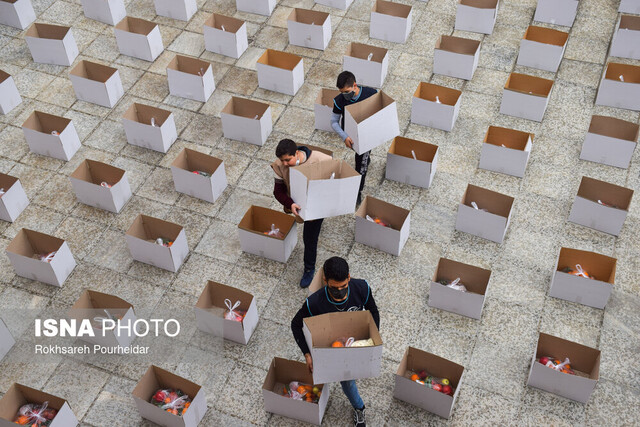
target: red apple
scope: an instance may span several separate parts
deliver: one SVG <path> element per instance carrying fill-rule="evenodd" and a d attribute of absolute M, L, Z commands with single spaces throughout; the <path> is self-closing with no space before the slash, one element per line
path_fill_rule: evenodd
<path fill-rule="evenodd" d="M 433 390 L 441 392 L 443 386 L 439 385 L 441 384 L 435 383 L 433 384 L 432 385 Z"/>
<path fill-rule="evenodd" d="M 419 378 L 423 380 L 427 377 L 427 373 L 423 370 L 418 373 Z"/>
<path fill-rule="evenodd" d="M 548 363 L 549 359 L 548 357 L 544 356 L 540 358 L 539 361 L 541 364 L 546 365 Z"/>
<path fill-rule="evenodd" d="M 442 393 L 449 395 L 452 395 L 452 389 L 450 385 L 444 385 L 442 388 Z"/>

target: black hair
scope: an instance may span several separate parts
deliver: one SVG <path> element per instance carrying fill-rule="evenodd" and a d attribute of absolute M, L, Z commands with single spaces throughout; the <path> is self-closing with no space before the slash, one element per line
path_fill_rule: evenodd
<path fill-rule="evenodd" d="M 342 71 L 338 76 L 336 85 L 338 89 L 343 89 L 343 88 L 352 86 L 356 81 L 355 75 L 349 71 Z"/>
<path fill-rule="evenodd" d="M 297 145 L 293 140 L 289 139 L 282 139 L 278 144 L 276 150 L 276 157 L 280 158 L 285 155 L 295 156 L 297 149 Z"/>
<path fill-rule="evenodd" d="M 326 260 L 323 266 L 323 270 L 326 281 L 333 280 L 339 282 L 341 282 L 347 279 L 349 275 L 349 266 L 346 260 L 340 257 L 335 256 L 330 258 Z"/>

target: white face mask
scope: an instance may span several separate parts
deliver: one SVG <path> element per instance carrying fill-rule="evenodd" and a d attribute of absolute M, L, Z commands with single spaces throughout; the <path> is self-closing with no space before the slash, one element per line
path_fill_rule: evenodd
<path fill-rule="evenodd" d="M 298 159 L 296 159 L 296 161 L 295 165 L 298 166 L 300 164 L 300 160 Z"/>

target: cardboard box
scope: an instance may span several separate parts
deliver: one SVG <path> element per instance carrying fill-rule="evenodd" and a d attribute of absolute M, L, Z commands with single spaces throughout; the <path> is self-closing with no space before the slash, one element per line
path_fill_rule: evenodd
<path fill-rule="evenodd" d="M 67 244 L 64 240 L 42 233 L 22 228 L 6 248 L 6 253 L 17 275 L 52 285 L 61 287 L 76 265 L 75 260 Z M 50 262 L 42 261 L 32 257 L 37 254 L 48 254 L 55 251 L 56 252 Z"/>
<path fill-rule="evenodd" d="M 382 347 L 383 343 L 370 311 L 337 312 L 319 315 L 303 319 L 303 332 L 313 360 L 313 382 L 318 385 L 347 380 L 376 377 L 380 375 L 382 356 Z M 352 347 L 332 348 L 331 343 L 342 337 L 352 337 L 356 340 L 373 339 L 374 345 L 367 347 Z"/>
<path fill-rule="evenodd" d="M 19 179 L 12 176 L 0 173 L 0 189 L 5 193 L 0 196 L 0 220 L 11 222 L 15 221 L 20 214 L 28 205 L 29 201 Z"/>
<path fill-rule="evenodd" d="M 541 122 L 547 107 L 554 81 L 537 77 L 516 73 L 511 73 L 504 88 L 500 109 L 500 113 L 513 116 L 536 121 Z"/>
<path fill-rule="evenodd" d="M 395 378 L 394 397 L 400 400 L 419 407 L 444 418 L 450 418 L 461 387 L 464 374 L 464 367 L 448 360 L 427 352 L 412 347 L 408 347 L 396 373 Z M 417 373 L 423 370 L 432 376 L 448 379 L 452 388 L 455 390 L 452 397 L 411 380 L 410 377 L 411 373 Z"/>
<path fill-rule="evenodd" d="M 0 114 L 7 114 L 23 101 L 22 100 L 14 80 L 11 75 L 1 70 L 0 71 Z"/>
<path fill-rule="evenodd" d="M 294 8 L 288 18 L 287 23 L 289 39 L 290 44 L 314 49 L 325 50 L 329 43 L 332 34 L 331 19 L 328 13 L 317 11 L 298 8 Z"/>
<path fill-rule="evenodd" d="M 172 163 L 171 170 L 176 191 L 213 203 L 218 199 L 227 186 L 227 181 L 224 164 L 222 160 L 197 151 L 186 148 L 184 148 Z M 209 174 L 209 176 L 204 176 L 193 172 L 200 171 Z"/>
<path fill-rule="evenodd" d="M 23 132 L 28 145 L 31 151 L 35 153 L 52 157 L 62 160 L 69 161 L 81 146 L 80 140 L 72 121 L 66 118 L 52 115 L 38 111 L 34 111 L 22 125 Z"/>
<path fill-rule="evenodd" d="M 429 83 L 420 82 L 412 98 L 411 122 L 447 131 L 451 131 L 457 119 L 459 113 L 461 102 L 461 91 Z"/>
<path fill-rule="evenodd" d="M 124 3 L 124 0 L 81 0 L 82 8 L 83 6 L 84 15 L 88 18 L 102 22 L 109 25 L 114 25 L 126 17 L 126 11 Z"/>
<path fill-rule="evenodd" d="M 548 71 L 555 73 L 558 69 L 564 54 L 569 34 L 564 32 L 537 26 L 529 26 L 520 44 L 520 48 L 517 61 L 517 65 L 521 65 Z"/>
<path fill-rule="evenodd" d="M 468 39 L 457 37 L 442 35 L 437 42 L 435 47 L 434 56 L 433 73 L 440 74 L 467 80 L 471 80 L 478 64 L 480 48 L 480 42 L 476 40 Z"/>
<path fill-rule="evenodd" d="M 408 5 L 381 0 L 376 0 L 373 6 L 370 19 L 370 38 L 383 40 L 398 43 L 405 43 L 411 30 L 412 20 L 412 7 Z"/>
<path fill-rule="evenodd" d="M 576 16 L 579 0 L 538 0 L 534 17 L 534 21 L 543 22 L 563 26 L 571 27 Z"/>
<path fill-rule="evenodd" d="M 73 63 L 79 52 L 70 27 L 38 23 L 34 23 L 25 34 L 25 40 L 33 58 L 34 62 L 65 66 L 69 66 Z"/>
<path fill-rule="evenodd" d="M 319 92 L 314 105 L 315 121 L 315 129 L 331 132 L 335 132 L 334 131 L 331 125 L 331 118 L 334 105 L 334 98 L 340 94 L 340 90 L 321 88 L 320 92 Z"/>
<path fill-rule="evenodd" d="M 126 241 L 133 259 L 145 263 L 174 272 L 178 270 L 186 257 L 189 251 L 185 232 L 182 226 L 159 219 L 140 214 L 136 218 L 126 233 Z M 167 239 L 174 242 L 170 247 L 166 247 L 155 242 L 159 238 Z"/>
<path fill-rule="evenodd" d="M 500 127 L 489 126 L 482 146 L 479 165 L 479 168 L 510 175 L 522 178 L 524 176 L 532 146 L 534 135 L 529 133 Z"/>
<path fill-rule="evenodd" d="M 110 329 L 110 323 L 106 322 L 108 320 L 113 320 L 117 325 L 119 321 L 123 326 L 131 324 L 134 325 L 137 319 L 132 305 L 119 297 L 87 289 L 85 289 L 69 311 L 69 317 L 76 320 L 79 323 L 86 319 L 91 320 L 94 337 L 83 335 L 79 339 L 90 343 L 108 347 L 129 347 L 133 341 L 135 337 L 134 331 L 121 328 Z M 103 331 L 103 325 L 109 326 Z"/>
<path fill-rule="evenodd" d="M 154 0 L 154 4 L 156 12 L 158 15 L 167 17 L 178 20 L 189 21 L 198 10 L 198 8 L 196 0 Z"/>
<path fill-rule="evenodd" d="M 370 97 L 359 102 L 346 106 L 345 110 L 344 131 L 353 139 L 353 150 L 360 155 L 376 147 L 399 135 L 399 126 L 396 102 L 384 92 L 380 91 Z"/>
<path fill-rule="evenodd" d="M 397 136 L 393 141 L 387 155 L 387 159 L 385 175 L 386 179 L 400 182 L 424 188 L 429 188 L 432 182 L 436 172 L 438 157 L 438 146 L 424 142 Z"/>
<path fill-rule="evenodd" d="M 302 85 L 304 81 L 304 73 L 303 58 L 293 54 L 275 50 L 267 49 L 259 59 L 256 64 L 259 87 L 264 89 L 291 95 L 295 95 Z"/>
<path fill-rule="evenodd" d="M 387 49 L 382 48 L 359 43 L 351 42 L 343 58 L 343 71 L 351 71 L 356 77 L 359 84 L 376 88 L 381 88 L 387 75 L 388 67 L 388 53 Z"/>
<path fill-rule="evenodd" d="M 205 50 L 234 58 L 240 58 L 248 46 L 248 41 L 246 25 L 244 21 L 234 18 L 214 13 L 205 22 L 203 27 L 205 42 Z"/>
<path fill-rule="evenodd" d="M 609 54 L 610 56 L 614 56 L 633 59 L 640 59 L 640 16 L 622 15 L 617 24 L 613 37 Z"/>
<path fill-rule="evenodd" d="M 49 427 L 69 427 L 78 425 L 78 420 L 66 400 L 56 396 L 17 383 L 13 383 L 5 395 L 0 398 L 0 427 L 12 427 L 17 425 L 13 421 L 18 413 L 20 407 L 28 403 L 42 404 L 47 401 L 47 408 L 57 409 L 57 413 Z"/>
<path fill-rule="evenodd" d="M 36 17 L 35 13 L 30 0 L 0 0 L 0 24 L 11 26 L 22 30 L 26 29 L 29 25 L 35 21 Z"/>
<path fill-rule="evenodd" d="M 571 210 L 568 221 L 575 223 L 617 236 L 620 232 L 625 221 L 634 191 L 629 189 L 605 182 L 586 177 L 583 177 Z"/>
<path fill-rule="evenodd" d="M 238 289 L 209 280 L 195 306 L 195 316 L 198 329 L 206 333 L 222 337 L 231 341 L 246 345 L 255 329 L 259 320 L 256 303 L 253 295 Z M 246 312 L 242 322 L 224 319 L 225 312 L 229 310 L 226 300 L 232 308 L 239 300 L 240 304 L 237 309 Z"/>
<path fill-rule="evenodd" d="M 455 30 L 459 30 L 487 34 L 492 34 L 497 17 L 497 12 L 499 0 L 458 0 L 457 7 L 455 25 Z"/>
<path fill-rule="evenodd" d="M 215 84 L 211 63 L 198 59 L 180 55 L 176 55 L 172 61 L 167 66 L 167 72 L 170 94 L 176 96 L 191 99 L 202 102 L 206 102 L 213 93 L 215 89 Z"/>
<path fill-rule="evenodd" d="M 82 60 L 70 71 L 69 77 L 72 83 L 77 98 L 80 100 L 93 103 L 111 108 L 117 103 L 124 93 L 119 72 L 117 69 L 93 62 Z"/>
<path fill-rule="evenodd" d="M 459 231 L 466 232 L 497 243 L 502 243 L 509 224 L 514 198 L 503 194 L 469 184 L 464 194 L 462 201 L 459 205 L 457 213 L 455 229 Z M 477 203 L 478 209 L 473 207 L 472 202 Z"/>
<path fill-rule="evenodd" d="M 634 123 L 610 117 L 605 116 L 593 115 L 588 132 L 585 137 L 580 156 L 580 159 L 587 160 L 621 168 L 628 168 L 636 146 L 636 142 L 638 138 L 640 126 Z"/>
<path fill-rule="evenodd" d="M 314 0 L 316 4 L 318 4 L 343 10 L 344 10 L 348 9 L 351 4 L 353 3 L 353 0 Z"/>
<path fill-rule="evenodd" d="M 167 110 L 162 109 L 138 103 L 133 103 L 127 110 L 123 116 L 122 121 L 128 143 L 134 145 L 165 153 L 177 139 L 177 131 L 173 113 Z"/>
<path fill-rule="evenodd" d="M 269 104 L 247 99 L 236 97 L 232 97 L 224 108 L 220 113 L 224 137 L 261 146 L 265 143 L 271 132 L 273 126 L 271 113 L 271 109 Z"/>
<path fill-rule="evenodd" d="M 609 63 L 601 80 L 596 99 L 596 105 L 601 105 L 640 111 L 640 66 L 631 65 L 616 63 Z"/>
<path fill-rule="evenodd" d="M 74 172 L 70 175 L 70 180 L 75 194 L 79 202 L 115 213 L 119 213 L 123 207 L 131 197 L 132 193 L 128 180 L 127 172 L 124 170 L 105 163 L 87 159 L 82 162 Z M 111 187 L 101 185 L 103 182 Z"/>
<path fill-rule="evenodd" d="M 640 0 L 621 0 L 618 11 L 624 13 L 640 14 Z"/>
<path fill-rule="evenodd" d="M 238 225 L 238 235 L 241 247 L 244 252 L 250 253 L 276 261 L 286 263 L 297 243 L 297 225 L 293 216 L 266 208 L 252 205 L 247 211 Z M 283 237 L 265 235 L 264 233 L 270 231 L 274 225 L 279 230 Z"/>
<path fill-rule="evenodd" d="M 587 403 L 599 380 L 600 356 L 600 351 L 583 345 L 546 334 L 540 332 L 536 350 L 532 359 L 527 385 L 573 400 L 583 403 Z M 543 365 L 536 360 L 545 356 L 563 360 L 568 357 L 573 370 L 588 375 L 588 377 L 563 373 Z"/>
<path fill-rule="evenodd" d="M 130 17 L 126 17 L 116 25 L 114 30 L 117 44 L 120 52 L 122 54 L 153 62 L 164 50 L 161 34 L 158 25 L 152 22 L 137 18 Z"/>
<path fill-rule="evenodd" d="M 1 318 L 0 319 L 0 362 L 8 354 L 11 349 L 15 344 L 15 340 L 12 336 L 9 330 Z"/>
<path fill-rule="evenodd" d="M 370 196 L 366 196 L 355 214 L 356 219 L 355 228 L 355 241 L 367 245 L 396 256 L 399 256 L 409 236 L 410 226 L 410 211 Z M 378 224 L 367 219 L 367 216 L 384 221 L 389 227 Z"/>
<path fill-rule="evenodd" d="M 301 206 L 300 215 L 305 221 L 354 213 L 361 177 L 351 166 L 342 160 L 333 159 L 317 163 L 305 164 L 290 168 L 290 194 L 295 203 Z"/>
<path fill-rule="evenodd" d="M 270 16 L 276 6 L 277 0 L 236 0 L 237 11 L 241 12 L 245 12 L 257 14 L 266 16 Z"/>
<path fill-rule="evenodd" d="M 432 279 L 430 283 L 428 305 L 437 308 L 454 313 L 479 320 L 481 317 L 487 289 L 488 289 L 491 271 L 478 267 L 451 260 L 444 258 L 440 258 Z M 445 280 L 449 283 L 459 278 L 461 283 L 466 287 L 467 292 L 463 292 L 443 285 L 438 281 Z"/>
<path fill-rule="evenodd" d="M 330 391 L 330 385 L 324 386 L 319 384 L 314 384 L 312 376 L 305 363 L 275 357 L 272 361 L 266 378 L 263 384 L 262 391 L 264 401 L 265 411 L 286 417 L 317 425 L 321 425 L 323 416 L 328 402 Z M 303 400 L 295 400 L 282 395 L 284 386 L 293 381 L 306 384 L 321 388 L 321 395 L 318 403 L 307 402 Z"/>
<path fill-rule="evenodd" d="M 136 406 L 141 417 L 162 426 L 173 427 L 197 427 L 204 416 L 207 410 L 206 393 L 200 386 L 184 378 L 153 365 L 151 365 L 137 384 L 132 393 Z M 180 389 L 192 399 L 190 406 L 181 416 L 174 415 L 149 402 L 155 392 L 159 389 L 170 389 L 168 388 Z"/>

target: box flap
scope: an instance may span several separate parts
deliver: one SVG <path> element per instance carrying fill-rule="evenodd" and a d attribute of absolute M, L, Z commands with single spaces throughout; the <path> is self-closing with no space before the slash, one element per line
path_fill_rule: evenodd
<path fill-rule="evenodd" d="M 292 54 L 285 52 L 267 49 L 256 62 L 263 64 L 292 71 L 302 60 L 300 56 Z"/>
<path fill-rule="evenodd" d="M 345 54 L 347 56 L 353 57 L 361 59 L 367 60 L 369 55 L 372 54 L 371 61 L 375 62 L 382 63 L 387 55 L 387 49 L 359 43 L 352 42 L 349 45 Z"/>
<path fill-rule="evenodd" d="M 488 212 L 508 218 L 515 198 L 503 194 L 479 187 L 469 184 L 465 193 L 462 203 L 468 206 L 472 206 L 470 202 L 476 202 L 479 209 L 486 209 Z"/>
<path fill-rule="evenodd" d="M 499 0 L 459 0 L 459 4 L 471 7 L 485 9 L 497 9 Z"/>
<path fill-rule="evenodd" d="M 444 258 L 440 258 L 432 280 L 437 283 L 441 280 L 445 280 L 450 282 L 459 277 L 461 283 L 471 292 L 482 295 L 486 295 L 486 290 L 488 286 L 491 274 L 491 271 L 478 267 Z"/>
<path fill-rule="evenodd" d="M 516 73 L 511 73 L 504 88 L 532 95 L 547 97 L 550 93 L 554 83 L 552 80 Z"/>
<path fill-rule="evenodd" d="M 173 59 L 167 66 L 167 68 L 182 72 L 200 76 L 204 75 L 211 66 L 210 63 L 199 59 L 185 56 L 181 55 L 176 55 Z"/>
<path fill-rule="evenodd" d="M 379 199 L 374 198 L 370 196 L 366 196 L 364 200 L 361 204 L 355 215 L 361 218 L 366 218 L 367 215 L 376 218 L 380 218 L 390 225 L 392 229 L 400 231 L 410 213 L 410 211 Z"/>
<path fill-rule="evenodd" d="M 439 39 L 436 44 L 435 49 L 438 50 L 438 49 L 455 53 L 469 55 L 475 55 L 480 47 L 480 41 L 452 36 L 441 35 Z"/>
<path fill-rule="evenodd" d="M 23 227 L 9 244 L 6 249 L 9 252 L 24 256 L 30 258 L 35 254 L 43 254 L 59 250 L 65 240 L 59 238 L 35 231 L 24 228 Z"/>
<path fill-rule="evenodd" d="M 108 66 L 84 60 L 81 60 L 70 72 L 70 74 L 80 77 L 104 83 L 117 72 L 117 69 Z"/>
<path fill-rule="evenodd" d="M 315 104 L 323 105 L 328 107 L 333 108 L 334 104 L 334 98 L 340 94 L 340 91 L 335 89 L 330 89 L 322 88 L 319 92 L 316 98 Z"/>
<path fill-rule="evenodd" d="M 528 27 L 527 31 L 525 32 L 524 39 L 536 42 L 553 45 L 560 46 L 564 46 L 568 39 L 569 34 L 568 33 L 552 29 L 532 25 Z"/>
<path fill-rule="evenodd" d="M 222 113 L 254 119 L 259 120 L 269 108 L 269 104 L 243 98 L 236 97 L 232 97 L 228 102 L 221 112 Z"/>
<path fill-rule="evenodd" d="M 352 116 L 356 123 L 360 123 L 395 102 L 394 100 L 382 91 L 380 91 L 375 94 L 359 102 L 350 104 L 345 107 L 345 110 Z"/>
<path fill-rule="evenodd" d="M 160 237 L 174 241 L 183 229 L 180 225 L 176 224 L 152 217 L 141 214 L 139 214 L 125 234 L 131 236 L 144 240 L 154 240 Z"/>
<path fill-rule="evenodd" d="M 640 16 L 626 15 L 621 16 L 619 28 L 622 29 L 632 30 L 636 31 L 640 31 Z"/>
<path fill-rule="evenodd" d="M 236 33 L 240 29 L 244 23 L 244 21 L 231 17 L 223 15 L 217 13 L 213 13 L 205 22 L 204 25 L 221 30 L 232 33 Z"/>
<path fill-rule="evenodd" d="M 547 356 L 563 360 L 568 356 L 570 360 L 570 364 L 573 369 L 590 375 L 590 379 L 599 380 L 600 350 L 589 347 L 570 341 L 543 333 L 540 333 L 536 353 L 536 358 Z"/>
<path fill-rule="evenodd" d="M 414 94 L 415 97 L 434 102 L 440 101 L 440 103 L 452 106 L 456 105 L 462 93 L 461 91 L 425 82 L 420 82 Z"/>
<path fill-rule="evenodd" d="M 364 311 L 340 312 L 329 313 L 310 317 L 303 319 L 304 323 L 311 333 L 313 347 L 320 348 L 328 348 L 336 340 L 342 337 L 353 337 L 357 340 L 367 339 L 371 338 L 376 346 L 382 345 L 382 340 L 376 327 L 370 312 L 366 310 Z"/>
<path fill-rule="evenodd" d="M 372 12 L 376 12 L 382 14 L 389 15 L 402 18 L 408 18 L 411 12 L 412 7 L 408 5 L 381 0 L 377 0 L 373 5 Z"/>
<path fill-rule="evenodd" d="M 206 310 L 213 308 L 219 308 L 226 309 L 225 299 L 231 300 L 233 305 L 237 300 L 241 302 L 238 309 L 246 311 L 248 310 L 253 300 L 253 296 L 249 293 L 236 288 L 212 281 L 208 281 L 195 306 L 195 307 Z"/>
<path fill-rule="evenodd" d="M 600 200 L 607 204 L 623 210 L 628 210 L 634 191 L 630 189 L 606 182 L 583 176 L 581 183 L 578 190 L 577 196 L 584 198 L 597 203 Z"/>
<path fill-rule="evenodd" d="M 612 62 L 608 64 L 605 75 L 606 79 L 620 82 L 631 83 L 640 83 L 640 66 L 637 66 Z"/>
<path fill-rule="evenodd" d="M 596 115 L 593 114 L 589 129 L 589 133 L 590 133 L 636 142 L 639 136 L 640 126 L 637 124 L 623 120 L 611 117 Z"/>
<path fill-rule="evenodd" d="M 193 400 L 202 387 L 184 378 L 153 365 L 152 364 L 137 384 L 132 393 L 133 396 L 148 402 L 156 391 L 160 388 L 176 388 L 181 390 L 185 393 Z"/>
<path fill-rule="evenodd" d="M 27 31 L 24 36 L 37 38 L 48 39 L 63 40 L 64 38 L 70 30 L 70 27 L 55 25 L 39 23 L 34 23 Z"/>
<path fill-rule="evenodd" d="M 617 259 L 593 252 L 567 248 L 563 247 L 560 251 L 557 266 L 557 271 L 561 271 L 567 267 L 575 270 L 578 263 L 586 272 L 597 280 L 614 284 Z"/>
<path fill-rule="evenodd" d="M 488 130 L 485 137 L 484 142 L 492 145 L 501 146 L 503 145 L 507 148 L 524 151 L 529 141 L 533 142 L 534 135 L 529 133 L 501 127 L 489 126 Z"/>
<path fill-rule="evenodd" d="M 36 110 L 29 116 L 22 126 L 23 127 L 46 134 L 50 134 L 54 131 L 61 133 L 64 131 L 71 121 L 70 119 L 41 112 Z"/>
<path fill-rule="evenodd" d="M 417 161 L 432 162 L 438 150 L 438 146 L 428 143 L 399 136 L 394 138 L 390 147 L 389 153 L 413 159 L 414 152 Z"/>
<path fill-rule="evenodd" d="M 128 32 L 145 35 L 145 36 L 151 33 L 151 32 L 158 24 L 138 18 L 132 17 L 127 16 L 118 23 L 114 28 Z"/>
<path fill-rule="evenodd" d="M 125 170 L 100 162 L 87 159 L 82 162 L 78 167 L 69 177 L 98 185 L 99 185 L 103 182 L 107 182 L 108 184 L 113 185 L 119 182 L 125 174 Z"/>
<path fill-rule="evenodd" d="M 317 25 L 322 26 L 325 22 L 329 16 L 329 13 L 312 10 L 298 8 L 294 8 L 290 14 L 287 20 L 310 25 Z"/>
<path fill-rule="evenodd" d="M 272 223 L 285 236 L 281 238 L 269 236 L 264 236 L 267 237 L 282 240 L 289 234 L 295 222 L 295 218 L 282 212 L 266 208 L 252 205 L 247 211 L 238 225 L 240 229 L 257 234 L 264 235 L 264 232 L 271 230 Z"/>

